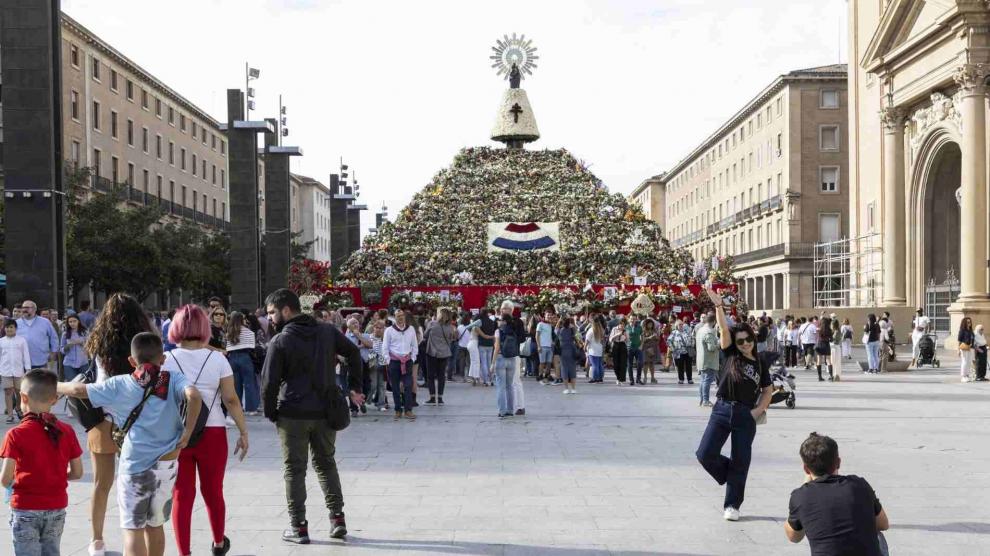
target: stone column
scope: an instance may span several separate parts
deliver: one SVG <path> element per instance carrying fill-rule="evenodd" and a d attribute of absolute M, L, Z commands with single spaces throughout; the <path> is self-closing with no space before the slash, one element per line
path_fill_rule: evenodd
<path fill-rule="evenodd" d="M 889 107 L 881 111 L 880 116 L 884 128 L 883 145 L 884 159 L 883 196 L 884 200 L 883 215 L 883 235 L 884 263 L 883 270 L 884 288 L 883 305 L 904 305 L 906 301 L 905 241 L 906 233 L 905 227 L 904 142 L 904 110 L 899 107 Z"/>
<path fill-rule="evenodd" d="M 771 277 L 772 291 L 772 308 L 775 309 L 781 308 L 778 304 L 779 300 L 777 295 L 778 281 L 777 274 L 773 274 Z"/>
<path fill-rule="evenodd" d="M 984 83 L 986 69 L 983 64 L 964 64 L 955 71 L 954 79 L 960 88 L 962 125 L 961 160 L 961 206 L 960 303 L 987 301 L 987 192 L 986 173 L 987 169 L 985 109 L 986 97 L 986 87 Z"/>

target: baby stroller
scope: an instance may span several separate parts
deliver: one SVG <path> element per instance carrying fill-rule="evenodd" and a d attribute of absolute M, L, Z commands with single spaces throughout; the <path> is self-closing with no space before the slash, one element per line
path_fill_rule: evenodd
<path fill-rule="evenodd" d="M 760 355 L 765 365 L 769 368 L 772 384 L 772 391 L 771 404 L 775 404 L 784 401 L 787 407 L 791 409 L 795 408 L 796 404 L 796 397 L 794 393 L 796 389 L 794 375 L 788 373 L 780 360 L 778 353 L 772 352 L 763 352 Z"/>
<path fill-rule="evenodd" d="M 940 367 L 940 361 L 937 359 L 935 350 L 937 337 L 932 334 L 925 334 L 918 340 L 919 358 L 917 362 L 918 368 L 924 365 L 928 365 L 934 367 Z"/>

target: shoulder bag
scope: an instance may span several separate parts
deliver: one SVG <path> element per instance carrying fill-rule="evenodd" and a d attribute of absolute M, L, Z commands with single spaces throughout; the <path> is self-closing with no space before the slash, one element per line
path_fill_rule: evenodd
<path fill-rule="evenodd" d="M 309 372 L 311 383 L 318 396 L 326 404 L 325 414 L 328 425 L 334 432 L 340 432 L 349 426 L 351 419 L 349 404 L 345 393 L 337 384 L 332 372 L 327 374 L 324 351 L 320 348 L 322 341 L 333 342 L 332 336 L 326 337 L 329 325 L 321 324 L 313 354 L 314 363 Z M 324 380 L 323 387 L 319 387 L 315 380 L 317 372 L 322 372 Z"/>
<path fill-rule="evenodd" d="M 139 403 L 130 413 L 121 427 L 113 426 L 111 431 L 113 440 L 119 452 L 122 449 L 124 442 L 129 431 L 140 415 L 145 404 L 152 394 L 156 382 L 150 382 L 145 388 L 142 399 Z"/>
<path fill-rule="evenodd" d="M 215 403 L 220 391 L 220 386 L 218 382 L 214 397 L 209 406 L 205 405 L 205 401 L 201 401 L 202 406 L 195 425 L 186 447 L 194 447 L 200 440 L 205 429 L 212 408 Z M 179 403 L 180 414 L 184 423 L 188 410 L 188 399 Z M 208 361 L 214 351 L 210 350 L 201 367 L 195 381 L 192 383 L 195 387 Z M 171 356 L 179 368 L 181 374 L 187 376 L 177 358 L 173 353 Z"/>
<path fill-rule="evenodd" d="M 94 408 L 89 400 L 85 398 L 80 398 L 66 397 L 68 409 L 70 413 L 80 424 L 87 432 L 106 420 L 106 415 L 102 408 Z M 91 360 L 87 368 L 76 376 L 71 382 L 85 384 L 94 384 L 96 381 L 96 371 L 94 362 Z"/>

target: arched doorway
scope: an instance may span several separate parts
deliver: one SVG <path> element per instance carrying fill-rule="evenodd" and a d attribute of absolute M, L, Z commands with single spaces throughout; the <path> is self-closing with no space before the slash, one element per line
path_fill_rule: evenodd
<path fill-rule="evenodd" d="M 922 225 L 923 238 L 921 268 L 924 287 L 924 307 L 931 318 L 936 331 L 943 333 L 949 330 L 949 319 L 948 306 L 955 301 L 959 291 L 958 276 L 960 265 L 960 207 L 955 195 L 961 184 L 961 152 L 957 143 L 947 140 L 935 152 L 928 167 L 924 189 Z"/>

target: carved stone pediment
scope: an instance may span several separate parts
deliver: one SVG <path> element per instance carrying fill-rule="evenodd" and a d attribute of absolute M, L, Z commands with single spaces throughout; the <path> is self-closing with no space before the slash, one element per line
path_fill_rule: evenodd
<path fill-rule="evenodd" d="M 917 110 L 911 116 L 908 125 L 908 131 L 912 150 L 917 150 L 931 128 L 945 122 L 961 133 L 962 127 L 962 118 L 960 110 L 960 98 L 958 94 L 951 98 L 939 92 L 935 92 L 930 95 L 931 105 Z"/>

